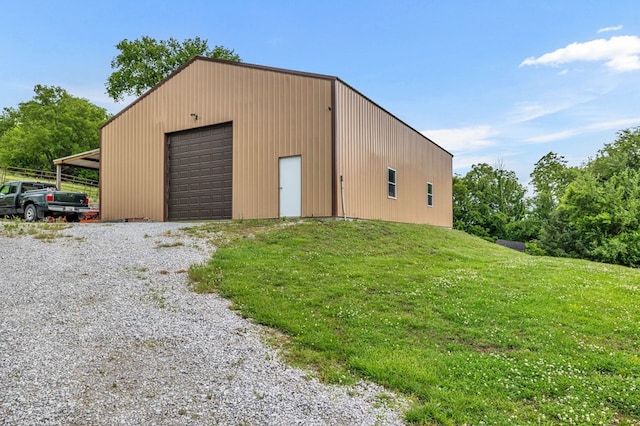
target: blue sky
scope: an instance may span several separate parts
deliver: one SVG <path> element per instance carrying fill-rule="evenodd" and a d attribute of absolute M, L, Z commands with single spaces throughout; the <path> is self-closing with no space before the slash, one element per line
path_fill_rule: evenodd
<path fill-rule="evenodd" d="M 122 39 L 132 40 L 145 35 L 158 39 L 202 37 L 210 44 L 235 49 L 244 62 L 337 76 L 454 154 L 454 173 L 464 174 L 473 163 L 485 162 L 514 170 L 525 185 L 536 161 L 550 150 L 565 156 L 571 165 L 578 165 L 614 139 L 618 130 L 640 125 L 640 5 L 637 0 L 469 1 L 330 1 L 241 1 L 192 0 L 180 1 L 113 1 L 107 2 L 26 0 L 22 2 L 3 2 L 0 23 L 0 107 L 13 107 L 32 98 L 34 84 L 57 85 L 115 113 L 131 100 L 114 105 L 105 94 L 104 85 L 111 71 L 110 60 L 118 53 L 114 46 Z"/>

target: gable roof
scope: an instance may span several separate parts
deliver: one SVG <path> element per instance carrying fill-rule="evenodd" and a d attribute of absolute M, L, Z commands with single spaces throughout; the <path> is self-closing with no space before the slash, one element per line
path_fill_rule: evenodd
<path fill-rule="evenodd" d="M 132 102 L 102 125 L 101 128 L 106 126 L 142 100 L 148 96 L 174 77 L 192 64 L 197 61 L 204 61 L 218 63 L 235 66 L 287 74 L 315 78 L 329 80 L 337 80 L 337 77 L 325 75 L 271 67 L 241 62 L 223 60 L 202 56 L 195 56 L 192 58 L 166 77 L 160 82 Z"/>
<path fill-rule="evenodd" d="M 200 56 L 195 56 L 166 77 L 160 82 L 143 94 L 112 117 L 99 128 L 101 129 L 109 124 L 128 110 L 148 96 L 196 61 L 204 61 L 261 70 L 306 77 L 334 81 L 338 81 L 357 93 L 365 99 L 403 124 L 426 139 L 428 141 L 436 146 L 446 153 L 453 157 L 451 153 L 420 132 L 374 101 L 355 88 L 339 78 L 335 76 L 298 71 L 240 62 L 230 61 Z"/>

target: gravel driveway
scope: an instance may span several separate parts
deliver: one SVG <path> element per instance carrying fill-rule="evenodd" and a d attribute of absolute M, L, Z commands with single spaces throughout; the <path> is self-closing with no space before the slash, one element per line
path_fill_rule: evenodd
<path fill-rule="evenodd" d="M 108 425 L 117 424 L 327 425 L 402 424 L 400 413 L 388 405 L 395 397 L 378 387 L 364 384 L 349 388 L 322 385 L 303 371 L 289 367 L 280 360 L 276 351 L 262 343 L 263 329 L 243 319 L 229 309 L 229 302 L 216 295 L 198 295 L 188 290 L 186 269 L 192 264 L 206 260 L 214 250 L 202 241 L 191 239 L 178 230 L 186 224 L 156 223 L 77 224 L 61 231 L 64 236 L 47 242 L 28 235 L 15 237 L 3 236 L 0 224 L 0 424 L 38 424 Z"/>

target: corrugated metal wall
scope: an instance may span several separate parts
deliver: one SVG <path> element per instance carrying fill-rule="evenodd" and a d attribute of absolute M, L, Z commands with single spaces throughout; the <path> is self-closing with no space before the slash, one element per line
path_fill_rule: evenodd
<path fill-rule="evenodd" d="M 101 151 L 101 212 L 103 220 L 148 217 L 158 221 L 166 219 L 166 133 L 227 122 L 233 122 L 233 218 L 278 217 L 278 158 L 302 155 L 302 215 L 308 217 L 342 215 L 339 186 L 332 192 L 332 184 L 344 176 L 347 215 L 351 217 L 452 226 L 452 156 L 342 82 L 329 77 L 280 71 L 262 67 L 237 65 L 203 59 L 197 59 L 121 113 L 102 128 Z M 397 170 L 397 200 L 387 198 L 387 166 Z M 332 95 L 335 95 L 335 117 L 336 169 L 332 177 Z M 434 207 L 427 207 L 427 181 L 434 185 Z M 332 202 L 337 206 L 337 212 L 332 212 Z M 190 114 L 198 114 L 197 121 Z"/>
<path fill-rule="evenodd" d="M 165 175 L 166 133 L 231 121 L 233 126 L 233 218 L 278 217 L 278 157 L 302 155 L 302 216 L 331 216 L 332 200 L 331 103 L 332 79 L 284 72 L 263 68 L 230 64 L 202 59 L 193 62 L 117 116 L 101 129 L 101 215 L 104 220 L 144 217 L 160 221 L 166 219 L 165 194 Z M 196 122 L 191 113 L 199 115 Z"/>
<path fill-rule="evenodd" d="M 345 209 L 348 217 L 430 224 L 446 227 L 452 227 L 452 155 L 425 138 L 344 83 L 337 81 L 336 86 L 336 172 L 338 181 L 341 174 L 344 178 L 345 194 Z M 395 168 L 397 175 L 397 199 L 388 199 L 387 184 L 387 167 Z M 434 195 L 434 207 L 427 207 L 427 182 L 433 183 Z M 335 201 L 339 207 L 339 215 L 343 215 L 339 190 Z"/>

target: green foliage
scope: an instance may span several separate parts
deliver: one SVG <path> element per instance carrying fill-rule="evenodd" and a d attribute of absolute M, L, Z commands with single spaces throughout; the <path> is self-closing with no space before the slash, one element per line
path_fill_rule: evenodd
<path fill-rule="evenodd" d="M 580 173 L 578 168 L 572 167 L 567 167 L 567 162 L 565 158 L 553 152 L 549 152 L 544 156 L 535 164 L 534 169 L 530 176 L 535 195 L 531 201 L 532 207 L 531 215 L 538 219 L 540 225 L 549 219 L 553 211 L 557 208 L 559 201 L 562 197 L 567 187 Z"/>
<path fill-rule="evenodd" d="M 601 182 L 605 181 L 615 175 L 627 169 L 640 170 L 640 127 L 639 127 L 619 131 L 616 140 L 612 143 L 606 144 L 598 153 L 595 159 L 590 162 L 587 167 L 597 178 Z"/>
<path fill-rule="evenodd" d="M 544 245 L 552 248 L 551 253 L 590 259 L 602 262 L 613 263 L 636 267 L 640 266 L 640 170 L 627 169 L 615 174 L 605 181 L 601 183 L 592 171 L 586 171 L 568 187 L 565 196 L 545 229 L 541 239 Z"/>
<path fill-rule="evenodd" d="M 119 42 L 116 47 L 120 52 L 111 62 L 111 66 L 115 71 L 110 75 L 106 84 L 107 94 L 116 101 L 122 100 L 125 95 L 140 96 L 147 90 L 159 83 L 170 74 L 193 57 L 199 55 L 232 61 L 238 61 L 242 59 L 233 50 L 227 49 L 222 46 L 216 46 L 212 49 L 209 48 L 207 40 L 203 40 L 198 37 L 180 42 L 172 38 L 160 41 L 144 35 L 141 39 L 130 41 L 126 39 Z"/>
<path fill-rule="evenodd" d="M 463 177 L 454 176 L 453 185 L 454 211 L 454 227 L 489 240 L 494 240 L 498 238 L 513 239 L 510 231 L 513 227 L 512 223 L 520 221 L 525 217 L 525 189 L 518 181 L 514 172 L 492 167 L 487 164 L 477 164 Z"/>
<path fill-rule="evenodd" d="M 621 131 L 618 138 L 614 143 L 606 145 L 565 190 L 558 206 L 543 227 L 540 236 L 541 245 L 549 254 L 577 257 L 636 267 L 640 266 L 640 127 L 632 130 Z"/>
<path fill-rule="evenodd" d="M 15 127 L 19 122 L 18 114 L 16 110 L 12 108 L 5 107 L 0 117 L 0 138 L 7 132 Z"/>
<path fill-rule="evenodd" d="M 620 131 L 616 140 L 604 146 L 594 158 L 581 167 L 568 167 L 565 158 L 551 151 L 537 161 L 531 174 L 534 196 L 524 201 L 524 188 L 518 184 L 515 174 L 483 164 L 476 165 L 463 177 L 455 176 L 453 180 L 454 208 L 454 227 L 491 241 L 497 238 L 535 243 L 528 252 L 581 258 L 636 267 L 640 267 L 640 127 Z"/>
<path fill-rule="evenodd" d="M 567 162 L 564 157 L 553 152 L 549 152 L 536 162 L 534 169 L 530 176 L 532 180 L 531 183 L 537 193 L 542 193 L 549 194 L 555 203 L 561 198 L 568 184 L 575 179 L 578 172 L 576 168 L 567 167 Z"/>
<path fill-rule="evenodd" d="M 409 422 L 421 424 L 612 424 L 631 425 L 640 422 L 640 361 L 638 357 L 640 310 L 637 302 L 640 278 L 639 271 L 577 260 L 527 256 L 461 233 L 427 226 L 377 222 L 309 221 L 283 224 L 274 220 L 271 225 L 248 227 L 237 223 L 209 225 L 193 233 L 230 242 L 218 251 L 209 264 L 191 269 L 201 282 L 212 280 L 212 287 L 231 300 L 243 314 L 288 334 L 287 358 L 318 368 L 320 377 L 334 382 L 363 377 L 410 396 L 414 402 L 405 416 Z"/>
<path fill-rule="evenodd" d="M 105 109 L 95 106 L 86 100 L 72 96 L 65 90 L 59 87 L 36 85 L 34 89 L 35 95 L 32 100 L 19 104 L 18 109 L 6 108 L 0 118 L 0 165 L 43 170 L 54 170 L 52 160 L 99 147 L 99 128 L 109 117 Z"/>
<path fill-rule="evenodd" d="M 508 223 L 505 228 L 507 239 L 515 241 L 528 242 L 538 238 L 542 221 L 538 218 L 529 214 L 522 219 L 513 221 Z"/>
<path fill-rule="evenodd" d="M 539 245 L 537 241 L 530 241 L 525 243 L 526 245 L 526 253 L 535 256 L 542 256 L 546 255 L 546 253 L 543 249 L 539 247 Z"/>

